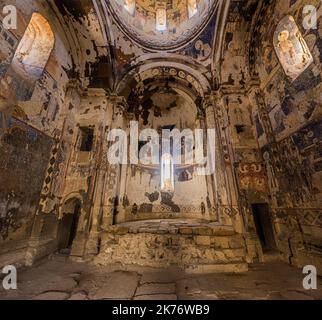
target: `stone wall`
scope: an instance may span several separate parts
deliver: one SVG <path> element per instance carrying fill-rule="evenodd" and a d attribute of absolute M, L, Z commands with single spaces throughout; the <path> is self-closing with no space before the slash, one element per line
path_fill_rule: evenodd
<path fill-rule="evenodd" d="M 271 205 L 278 245 L 284 256 L 296 265 L 315 264 L 321 264 L 320 256 L 322 247 L 321 210 L 322 199 L 321 180 L 322 176 L 321 167 L 322 119 L 321 106 L 322 102 L 321 93 L 322 48 L 321 43 L 322 30 L 321 13 L 322 7 L 320 1 L 278 1 L 263 7 L 258 17 L 265 15 L 265 19 L 260 19 L 253 31 L 258 35 L 253 38 L 251 45 L 254 49 L 250 53 L 250 59 L 255 59 L 255 69 L 260 79 L 261 92 L 267 113 L 267 117 L 259 110 L 253 113 L 256 126 L 256 134 L 265 163 L 268 177 L 269 193 L 269 201 Z M 313 56 L 313 63 L 294 80 L 287 77 L 277 57 L 273 45 L 274 32 L 277 25 L 287 14 L 293 16 Z M 317 29 L 304 30 L 303 23 L 304 19 L 303 8 L 307 4 L 316 6 L 318 22 Z"/>
<path fill-rule="evenodd" d="M 321 3 L 317 1 L 268 1 L 254 2 L 232 1 L 225 31 L 225 49 L 220 70 L 221 85 L 220 92 L 223 109 L 227 118 L 223 128 L 229 136 L 233 148 L 235 173 L 238 181 L 239 202 L 244 214 L 245 229 L 249 238 L 249 250 L 254 257 L 261 257 L 261 253 L 257 252 L 258 244 L 252 209 L 252 204 L 268 204 L 270 208 L 270 218 L 273 222 L 276 244 L 285 260 L 300 265 L 311 263 L 320 265 L 321 241 L 321 182 L 320 158 L 321 137 Z M 296 79 L 288 77 L 276 53 L 276 32 L 287 15 L 293 16 L 298 27 L 313 57 L 313 63 Z M 306 4 L 317 6 L 317 29 L 306 30 L 303 25 L 304 17 L 303 9 Z"/>
<path fill-rule="evenodd" d="M 5 239 L 0 239 L 1 252 L 6 252 L 5 261 L 22 263 L 25 255 L 30 263 L 53 252 L 56 248 L 57 227 L 59 222 L 59 209 L 60 201 L 63 196 L 64 174 L 69 159 L 73 133 L 78 134 L 75 129 L 75 114 L 79 113 L 76 90 L 70 90 L 70 80 L 75 80 L 79 85 L 88 85 L 97 70 L 99 56 L 106 55 L 106 47 L 99 45 L 103 38 L 97 17 L 93 13 L 93 9 L 87 10 L 81 18 L 75 7 L 63 5 L 58 1 L 50 1 L 45 4 L 41 1 L 32 0 L 24 1 L 13 0 L 9 3 L 5 1 L 0 1 L 0 14 L 5 5 L 12 4 L 17 8 L 18 29 L 5 30 L 1 22 L 0 49 L 0 121 L 1 152 L 5 155 L 1 161 L 1 208 L 1 234 L 5 234 Z M 48 23 L 55 37 L 52 50 L 40 73 L 29 84 L 14 69 L 13 58 L 34 12 L 40 14 Z M 42 54 L 41 49 L 37 48 L 40 60 Z M 1 14 L 0 22 L 5 17 Z M 95 37 L 96 44 L 91 41 Z M 20 255 L 15 253 L 16 248 Z"/>
<path fill-rule="evenodd" d="M 235 233 L 233 228 L 216 226 L 217 225 L 199 223 L 191 220 L 163 220 L 159 221 L 157 220 L 153 222 L 140 222 L 123 224 L 108 228 L 101 234 L 101 247 L 100 254 L 94 259 L 94 263 L 98 265 L 104 265 L 112 263 L 119 263 L 126 265 L 134 264 L 153 267 L 166 267 L 172 265 L 180 266 L 189 272 L 243 272 L 247 270 L 247 265 L 245 261 L 246 252 L 243 237 Z"/>
<path fill-rule="evenodd" d="M 156 218 L 197 218 L 232 227 L 245 238 L 247 246 L 244 258 L 249 262 L 260 259 L 262 255 L 253 217 L 252 204 L 268 204 L 277 248 L 285 260 L 298 265 L 319 263 L 322 251 L 321 212 L 321 138 L 322 127 L 321 120 L 321 1 L 274 1 L 241 0 L 222 1 L 220 6 L 199 29 L 195 37 L 187 38 L 185 45 L 165 51 L 152 50 L 147 43 L 136 42 L 123 30 L 111 11 L 105 12 L 101 6 L 94 8 L 91 1 L 51 0 L 45 3 L 33 0 L 23 1 L 12 1 L 18 8 L 18 30 L 0 30 L 0 128 L 1 146 L 5 155 L 0 163 L 3 169 L 1 173 L 1 232 L 4 251 L 9 254 L 13 248 L 21 248 L 20 262 L 30 234 L 28 257 L 29 263 L 56 250 L 57 227 L 64 214 L 71 212 L 70 204 L 77 200 L 81 205 L 81 216 L 73 254 L 79 257 L 98 254 L 101 240 L 110 244 L 117 260 L 131 241 L 142 249 L 142 256 L 150 256 L 144 237 L 157 248 L 179 241 L 186 253 L 190 245 L 200 262 L 207 252 L 199 247 L 201 238 L 216 253 L 215 240 L 181 234 L 157 236 L 150 232 L 141 236 L 127 232 L 121 240 L 117 232 L 110 231 L 111 240 L 102 230 L 115 223 Z M 160 166 L 128 165 L 120 166 L 107 163 L 106 155 L 109 145 L 105 134 L 114 127 L 128 131 L 131 119 L 139 121 L 139 129 L 152 128 L 159 130 L 164 126 L 174 126 L 179 129 L 216 128 L 216 172 L 208 177 L 196 176 L 195 165 L 176 167 L 174 193 L 170 196 L 160 190 Z M 26 90 L 26 84 L 13 67 L 13 57 L 34 12 L 39 12 L 48 23 L 55 37 L 54 46 L 42 71 Z M 292 54 L 277 55 L 275 50 L 290 45 L 287 41 L 281 44 L 275 32 L 288 15 L 293 16 L 304 39 L 297 36 L 304 49 L 304 40 L 314 62 L 306 66 L 307 53 L 303 58 L 305 69 L 295 78 L 280 64 L 292 60 Z M 304 4 L 314 4 L 318 9 L 318 28 L 307 30 L 302 26 Z M 93 129 L 93 145 L 90 151 L 81 151 L 82 128 Z M 170 264 L 175 258 L 172 249 L 168 253 Z M 109 254 L 109 245 L 104 245 L 103 251 Z M 140 253 L 134 250 L 129 259 Z M 15 250 L 9 260 L 15 261 Z M 0 0 L 0 8 L 8 2 Z M 38 214 L 32 223 L 36 210 Z"/>
<path fill-rule="evenodd" d="M 9 119 L 8 131 L 1 137 L 0 146 L 1 157 L 0 168 L 0 217 L 1 221 L 0 228 L 0 241 L 1 245 L 0 254 L 0 266 L 10 263 L 14 263 L 24 264 L 25 253 L 27 248 L 40 198 L 40 193 L 49 157 L 49 153 L 52 145 L 52 139 L 26 124 L 14 118 Z"/>

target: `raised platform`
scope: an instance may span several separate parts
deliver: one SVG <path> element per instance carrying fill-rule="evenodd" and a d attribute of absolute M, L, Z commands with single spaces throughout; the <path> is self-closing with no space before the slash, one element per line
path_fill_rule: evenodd
<path fill-rule="evenodd" d="M 129 222 L 109 227 L 108 229 L 101 233 L 101 247 L 99 255 L 94 259 L 94 263 L 98 265 L 106 265 L 116 263 L 120 263 L 126 265 L 137 265 L 153 267 L 166 267 L 171 265 L 175 265 L 181 267 L 189 272 L 243 272 L 248 270 L 248 266 L 245 260 L 246 255 L 245 248 L 245 243 L 242 235 L 235 233 L 232 227 L 220 226 L 214 223 L 196 220 L 173 220 L 154 220 Z"/>

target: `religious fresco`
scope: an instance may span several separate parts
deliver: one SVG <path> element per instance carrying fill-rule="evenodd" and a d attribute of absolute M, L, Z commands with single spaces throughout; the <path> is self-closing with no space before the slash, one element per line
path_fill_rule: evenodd
<path fill-rule="evenodd" d="M 0 172 L 0 235 L 1 246 L 0 254 L 5 253 L 9 246 L 14 251 L 15 244 L 20 241 L 26 241 L 30 237 L 34 218 L 34 214 L 39 202 L 39 195 L 45 174 L 46 168 L 48 161 L 48 152 L 51 148 L 52 140 L 47 136 L 26 124 L 14 118 L 8 119 L 8 128 L 6 133 L 1 137 L 0 144 L 1 149 Z M 28 243 L 25 243 L 25 249 Z"/>
<path fill-rule="evenodd" d="M 113 0 L 108 3 L 113 12 L 117 12 L 118 21 L 123 27 L 127 34 L 130 34 L 138 42 L 145 43 L 147 47 L 150 46 L 156 48 L 161 45 L 171 47 L 178 47 L 184 42 L 184 38 L 190 37 L 197 32 L 200 27 L 203 27 L 209 18 L 208 12 L 211 12 L 216 5 L 217 0 L 200 0 L 196 1 L 178 0 L 171 1 L 155 0 L 138 0 L 131 2 L 126 2 L 123 0 Z"/>
<path fill-rule="evenodd" d="M 274 36 L 274 44 L 277 55 L 282 65 L 285 72 L 293 81 L 305 71 L 310 65 L 313 61 L 313 58 L 307 44 L 304 39 L 292 16 L 287 16 L 283 19 L 282 19 L 276 29 Z"/>
<path fill-rule="evenodd" d="M 298 228 L 288 229 L 288 225 L 292 219 L 303 226 L 307 234 L 319 225 L 313 222 L 318 220 L 321 204 L 321 170 L 320 166 L 321 158 L 320 152 L 321 146 L 321 69 L 321 48 L 320 44 L 322 25 L 320 17 L 317 23 L 317 29 L 304 30 L 301 13 L 305 3 L 298 1 L 286 1 L 281 4 L 263 6 L 262 12 L 266 13 L 267 18 L 261 23 L 260 28 L 262 35 L 255 40 L 262 45 L 257 47 L 256 62 L 253 66 L 263 83 L 263 96 L 267 114 L 254 112 L 257 136 L 261 137 L 261 148 L 266 167 L 270 193 L 272 197 L 272 211 L 276 219 L 277 226 L 280 230 L 278 236 L 282 250 L 289 251 L 285 243 L 289 237 L 293 237 L 301 232 Z M 305 246 L 319 247 L 320 239 L 317 232 L 315 237 L 307 237 Z M 318 218 L 310 223 L 306 211 L 309 206 L 313 209 L 308 216 Z M 316 3 L 317 8 L 321 7 L 321 3 Z M 273 30 L 265 33 L 264 30 Z M 274 10 L 275 16 L 271 14 Z"/>
<path fill-rule="evenodd" d="M 254 206 L 266 206 L 276 241 L 276 249 L 286 261 L 296 255 L 297 260 L 290 263 L 301 265 L 306 261 L 304 255 L 315 258 L 321 252 L 322 156 L 321 97 L 322 30 L 320 1 L 312 0 L 319 10 L 317 28 L 306 30 L 302 22 L 302 8 L 310 1 L 290 0 L 281 1 L 233 0 L 229 2 L 218 0 L 122 0 L 106 1 L 106 8 L 94 7 L 91 0 L 77 1 L 52 0 L 52 7 L 40 6 L 36 0 L 28 0 L 18 6 L 23 22 L 17 31 L 10 33 L 0 28 L 0 93 L 2 114 L 0 118 L 1 150 L 6 156 L 0 159 L 2 187 L 0 236 L 5 243 L 13 241 L 7 252 L 15 252 L 15 240 L 26 239 L 32 234 L 37 239 L 43 239 L 27 254 L 30 264 L 57 249 L 58 230 L 66 215 L 72 213 L 76 203 L 80 206 L 80 221 L 71 253 L 79 258 L 100 255 L 102 263 L 107 263 L 109 244 L 108 237 L 114 238 L 114 233 L 123 222 L 132 223 L 152 219 L 193 219 L 231 230 L 227 242 L 237 235 L 237 248 L 232 248 L 226 264 L 236 258 L 240 264 L 237 269 L 242 270 L 254 261 L 262 261 L 263 255 L 254 220 Z M 140 130 L 152 128 L 159 132 L 162 128 L 191 129 L 216 129 L 212 144 L 215 148 L 214 173 L 204 176 L 197 175 L 199 167 L 194 163 L 187 165 L 173 165 L 171 158 L 160 156 L 160 165 L 137 164 L 125 165 L 109 164 L 106 155 L 112 143 L 105 138 L 110 129 L 123 129 L 128 135 L 131 121 L 137 121 Z M 38 12 L 38 18 L 44 21 L 49 42 L 44 43 L 44 34 L 35 34 L 40 43 L 34 58 L 27 42 L 22 41 L 33 12 Z M 20 66 L 35 62 L 36 71 L 31 69 L 32 81 L 24 82 L 18 75 Z M 204 261 L 199 245 L 212 250 L 216 243 L 207 240 L 202 244 L 195 242 L 196 262 Z M 28 195 L 16 185 L 9 190 L 9 175 L 22 177 L 21 188 L 28 190 Z M 201 230 L 184 230 L 177 235 L 213 232 L 207 228 Z M 136 242 L 147 234 L 138 228 Z M 143 151 L 148 141 L 139 141 L 138 149 Z M 128 237 L 127 232 L 120 230 L 116 237 Z M 159 238 L 150 227 L 151 241 Z M 219 262 L 220 258 L 211 256 L 207 261 Z M 298 254 L 297 249 L 304 247 L 306 252 Z"/>

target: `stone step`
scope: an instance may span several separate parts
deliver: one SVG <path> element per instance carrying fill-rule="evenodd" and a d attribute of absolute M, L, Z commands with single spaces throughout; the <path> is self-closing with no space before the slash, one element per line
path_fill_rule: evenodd
<path fill-rule="evenodd" d="M 191 274 L 201 274 L 220 273 L 238 273 L 247 272 L 248 270 L 248 265 L 247 263 L 235 262 L 236 263 L 232 262 L 231 263 L 223 264 L 202 264 L 189 266 L 184 269 L 186 273 Z"/>

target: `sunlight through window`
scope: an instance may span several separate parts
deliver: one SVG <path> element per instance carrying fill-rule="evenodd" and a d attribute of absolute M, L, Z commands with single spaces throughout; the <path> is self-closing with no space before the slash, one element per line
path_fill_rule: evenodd
<path fill-rule="evenodd" d="M 174 191 L 174 169 L 172 156 L 169 154 L 165 154 L 162 156 L 161 163 L 161 189 L 164 191 L 170 192 Z"/>
<path fill-rule="evenodd" d="M 187 0 L 188 9 L 188 13 L 189 19 L 191 18 L 198 13 L 197 2 L 197 0 Z"/>
<path fill-rule="evenodd" d="M 162 9 L 157 9 L 156 14 L 156 30 L 159 31 L 165 31 L 167 28 L 167 14 L 166 9 L 164 9 L 160 8 Z"/>
<path fill-rule="evenodd" d="M 128 12 L 130 15 L 134 15 L 135 13 L 136 5 L 136 1 L 134 0 L 124 0 L 124 7 Z"/>

